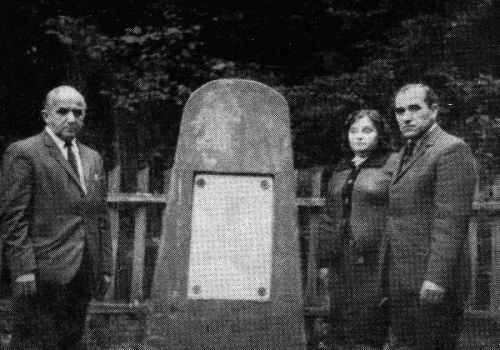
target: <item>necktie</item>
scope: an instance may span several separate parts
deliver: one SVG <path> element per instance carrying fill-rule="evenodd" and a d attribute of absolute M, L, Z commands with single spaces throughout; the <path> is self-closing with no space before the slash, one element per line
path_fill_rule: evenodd
<path fill-rule="evenodd" d="M 406 164 L 411 158 L 412 157 L 415 146 L 415 142 L 411 141 L 408 141 L 405 147 L 405 151 L 404 151 L 402 160 L 402 164 Z"/>
<path fill-rule="evenodd" d="M 75 155 L 73 149 L 71 141 L 67 141 L 65 142 L 65 146 L 67 149 L 68 161 L 74 170 L 78 178 L 79 174 L 78 167 Z"/>

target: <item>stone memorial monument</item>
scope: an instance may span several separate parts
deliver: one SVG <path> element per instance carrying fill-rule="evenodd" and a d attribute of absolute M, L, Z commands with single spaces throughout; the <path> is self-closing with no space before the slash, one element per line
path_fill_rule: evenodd
<path fill-rule="evenodd" d="M 223 79 L 207 83 L 193 93 L 184 108 L 174 165 L 172 169 L 166 219 L 159 248 L 154 278 L 145 345 L 161 349 L 247 349 L 255 350 L 286 349 L 305 349 L 302 289 L 295 196 L 295 176 L 293 164 L 288 105 L 281 95 L 269 87 L 255 81 L 234 79 Z"/>

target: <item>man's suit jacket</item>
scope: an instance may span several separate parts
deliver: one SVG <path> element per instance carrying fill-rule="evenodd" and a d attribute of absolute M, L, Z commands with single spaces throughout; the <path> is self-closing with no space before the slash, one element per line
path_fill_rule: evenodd
<path fill-rule="evenodd" d="M 446 292 L 446 300 L 452 300 L 460 304 L 467 295 L 470 271 L 467 244 L 468 224 L 471 213 L 476 176 L 474 158 L 468 145 L 461 140 L 443 131 L 440 127 L 436 126 L 425 134 L 413 156 L 406 164 L 401 166 L 402 150 L 399 154 L 400 166 L 393 176 L 389 188 L 389 213 L 387 227 L 391 250 L 391 261 L 389 269 L 392 296 L 396 299 L 402 295 L 413 295 L 417 297 L 424 280 L 429 280 L 445 288 Z"/>
<path fill-rule="evenodd" d="M 3 183 L 0 195 L 0 216 L 2 224 L 2 233 L 6 259 L 13 280 L 23 274 L 34 272 L 39 280 L 65 284 L 73 278 L 80 266 L 86 248 L 92 268 L 91 281 L 94 287 L 98 287 L 97 282 L 101 280 L 103 274 L 111 274 L 111 244 L 106 211 L 106 188 L 102 160 L 97 152 L 79 143 L 78 146 L 85 179 L 86 193 L 80 183 L 77 175 L 53 140 L 45 131 L 35 136 L 12 144 L 6 150 L 3 161 Z"/>

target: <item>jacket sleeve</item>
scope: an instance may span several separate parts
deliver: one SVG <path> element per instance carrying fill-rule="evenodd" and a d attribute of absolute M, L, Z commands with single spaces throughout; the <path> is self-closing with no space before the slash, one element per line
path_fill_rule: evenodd
<path fill-rule="evenodd" d="M 431 249 L 425 278 L 447 289 L 452 279 L 454 269 L 467 241 L 468 224 L 472 209 L 472 203 L 475 185 L 477 179 L 474 158 L 470 149 L 465 143 L 457 143 L 448 149 L 440 156 L 436 165 L 436 173 L 434 197 L 434 216 L 431 230 Z"/>
<path fill-rule="evenodd" d="M 4 155 L 2 172 L 3 174 L 0 196 L 0 207 L 1 231 L 2 238 L 5 251 L 6 262 L 11 272 L 12 280 L 23 274 L 34 272 L 37 266 L 32 241 L 30 235 L 30 227 L 33 219 L 32 215 L 32 201 L 34 181 L 34 172 L 32 160 L 28 154 L 14 144 L 7 149 Z"/>
<path fill-rule="evenodd" d="M 335 172 L 329 181 L 327 190 L 325 208 L 321 215 L 318 230 L 318 256 L 320 261 L 326 261 L 331 260 L 337 257 L 342 249 L 340 239 L 337 228 L 339 224 L 336 220 L 336 212 L 334 194 L 334 182 Z"/>

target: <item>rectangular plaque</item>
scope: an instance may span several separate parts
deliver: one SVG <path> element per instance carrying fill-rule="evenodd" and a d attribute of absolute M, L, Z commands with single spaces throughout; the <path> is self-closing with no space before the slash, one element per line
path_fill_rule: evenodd
<path fill-rule="evenodd" d="M 189 299 L 216 299 L 269 301 L 272 265 L 273 190 L 273 178 L 269 176 L 254 176 L 199 174 L 194 178 L 192 220 L 192 228 L 190 246 L 187 295 Z"/>

